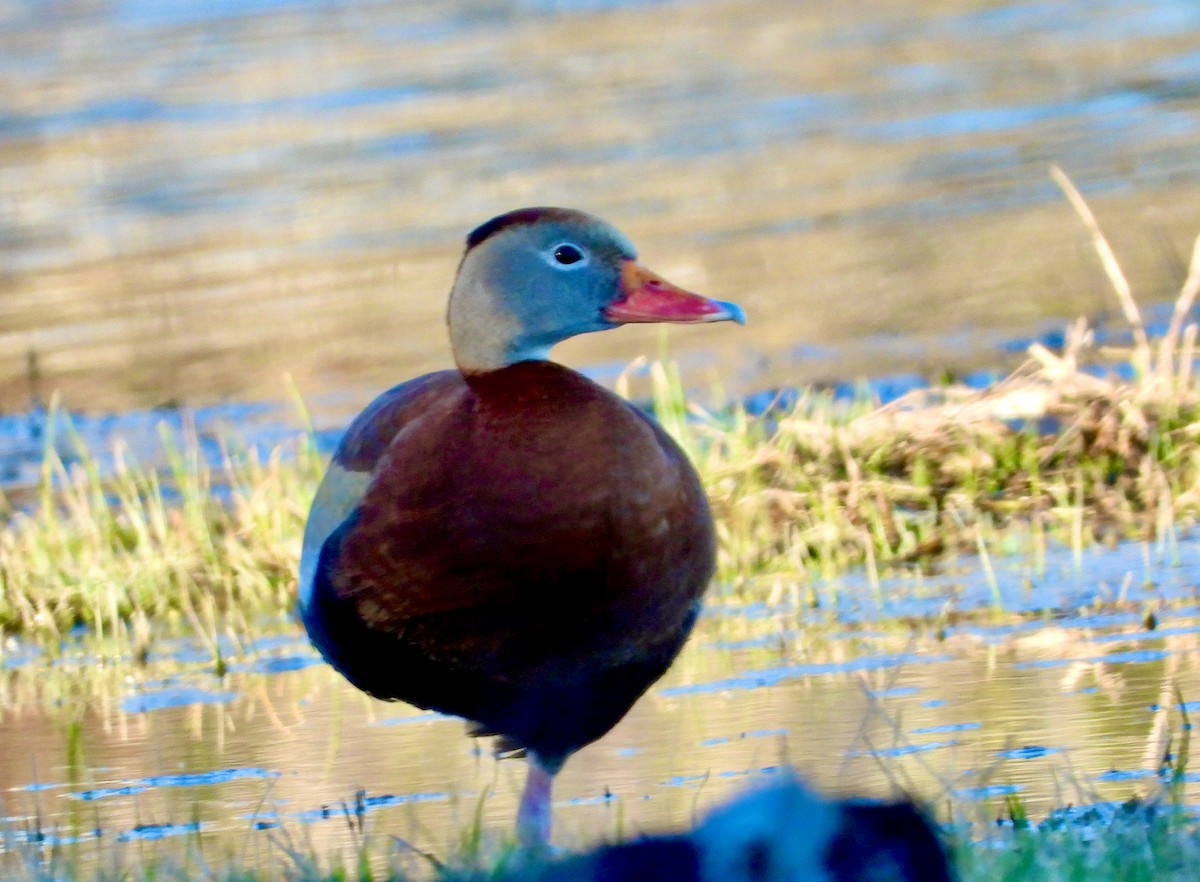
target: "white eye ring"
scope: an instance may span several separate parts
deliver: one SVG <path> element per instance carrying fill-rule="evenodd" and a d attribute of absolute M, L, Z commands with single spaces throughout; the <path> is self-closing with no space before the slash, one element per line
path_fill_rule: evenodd
<path fill-rule="evenodd" d="M 587 266 L 590 261 L 587 253 L 583 248 L 568 241 L 558 243 L 541 254 L 542 258 L 553 268 L 564 271 L 571 271 L 580 269 Z"/>

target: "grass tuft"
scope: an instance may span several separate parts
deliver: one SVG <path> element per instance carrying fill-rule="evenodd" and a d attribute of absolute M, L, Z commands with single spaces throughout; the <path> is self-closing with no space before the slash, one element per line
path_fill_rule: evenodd
<path fill-rule="evenodd" d="M 76 439 L 70 442 L 70 465 L 59 452 L 64 445 L 48 438 L 36 505 L 27 510 L 7 508 L 0 533 L 0 629 L 55 646 L 65 632 L 81 624 L 103 637 L 126 638 L 143 658 L 147 653 L 151 621 L 188 627 L 211 644 L 216 666 L 221 666 L 216 637 L 224 629 L 250 633 L 248 622 L 260 613 L 281 613 L 290 607 L 303 521 L 323 464 L 306 436 L 278 447 L 263 459 L 254 451 L 226 442 L 216 465 L 205 462 L 198 439 L 190 433 L 181 438 L 163 436 L 168 466 L 163 471 L 132 462 L 122 444 L 115 445 L 111 474 L 101 475 L 94 456 Z"/>
<path fill-rule="evenodd" d="M 998 603 L 991 558 L 1017 550 L 1044 561 L 1046 543 L 1053 540 L 1073 549 L 1078 567 L 1088 546 L 1136 538 L 1169 552 L 1200 517 L 1200 389 L 1192 365 L 1197 326 L 1182 324 L 1200 288 L 1200 243 L 1170 327 L 1161 341 L 1138 338 L 1133 353 L 1101 350 L 1082 321 L 1072 326 L 1061 353 L 1033 344 L 1027 362 L 986 391 L 952 384 L 921 390 L 881 407 L 864 395 L 847 402 L 822 389 L 801 389 L 793 406 L 754 417 L 737 405 L 706 411 L 687 398 L 676 366 L 663 360 L 649 364 L 655 414 L 695 459 L 713 504 L 719 540 L 718 603 L 787 598 L 817 606 L 831 577 L 865 565 L 869 590 L 880 600 L 884 573 L 930 570 L 959 555 L 981 556 Z M 0 630 L 54 646 L 75 626 L 132 643 L 136 655 L 147 655 L 151 621 L 191 629 L 209 641 L 216 670 L 224 669 L 218 637 L 249 633 L 256 617 L 285 615 L 291 606 L 304 517 L 323 467 L 309 433 L 263 454 L 224 438 L 214 462 L 194 432 L 164 436 L 165 470 L 134 463 L 120 443 L 111 452 L 114 467 L 108 474 L 68 427 L 66 439 L 48 438 L 35 505 L 26 511 L 9 505 L 0 516 Z M 1132 381 L 1094 367 L 1116 356 L 1139 366 Z"/>

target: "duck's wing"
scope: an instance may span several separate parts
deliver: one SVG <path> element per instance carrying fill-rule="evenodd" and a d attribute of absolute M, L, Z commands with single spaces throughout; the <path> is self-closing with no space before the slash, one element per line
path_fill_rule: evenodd
<path fill-rule="evenodd" d="M 378 396 L 350 425 L 338 446 L 314 498 L 305 528 L 299 576 L 299 600 L 302 608 L 310 603 L 317 564 L 326 540 L 344 524 L 361 503 L 369 488 L 380 460 L 397 434 L 447 399 L 461 392 L 464 384 L 460 373 L 448 370 L 424 375 L 396 386 Z"/>

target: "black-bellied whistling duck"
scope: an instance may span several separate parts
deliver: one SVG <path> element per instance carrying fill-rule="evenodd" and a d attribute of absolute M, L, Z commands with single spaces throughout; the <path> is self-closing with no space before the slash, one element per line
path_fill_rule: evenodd
<path fill-rule="evenodd" d="M 383 393 L 349 426 L 318 491 L 307 521 L 299 579 L 299 607 L 309 635 L 327 661 L 367 694 L 467 718 L 476 734 L 498 734 L 501 750 L 525 752 L 529 770 L 518 813 L 518 837 L 527 846 L 549 840 L 551 780 L 570 754 L 608 732 L 669 666 L 688 636 L 714 568 L 714 531 L 705 493 L 685 454 L 654 420 L 590 380 L 547 359 L 551 346 L 569 337 L 633 322 L 745 322 L 741 308 L 681 290 L 640 265 L 630 241 L 610 225 L 577 210 L 529 207 L 494 218 L 471 232 L 449 300 L 448 323 L 456 368 L 420 376 Z"/>

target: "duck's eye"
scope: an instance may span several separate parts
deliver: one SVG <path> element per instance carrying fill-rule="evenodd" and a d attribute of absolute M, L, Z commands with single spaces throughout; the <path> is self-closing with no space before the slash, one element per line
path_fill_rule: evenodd
<path fill-rule="evenodd" d="M 588 253 L 581 247 L 569 241 L 562 241 L 557 244 L 539 252 L 540 258 L 553 268 L 562 271 L 578 271 L 588 266 L 590 261 Z"/>
<path fill-rule="evenodd" d="M 569 244 L 563 244 L 556 247 L 553 253 L 554 258 L 557 263 L 566 266 L 578 263 L 579 261 L 583 260 L 583 254 L 576 246 Z"/>

